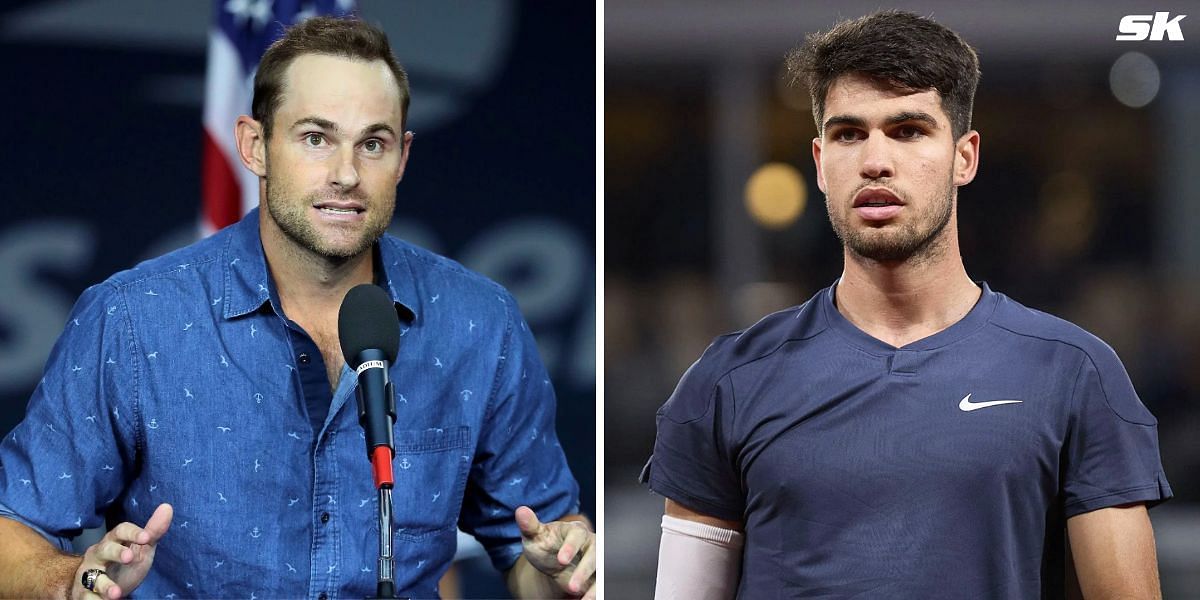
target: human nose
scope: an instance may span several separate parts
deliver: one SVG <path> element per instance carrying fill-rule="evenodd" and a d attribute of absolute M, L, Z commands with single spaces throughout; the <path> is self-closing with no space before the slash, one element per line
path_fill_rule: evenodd
<path fill-rule="evenodd" d="M 890 152 L 889 140 L 886 136 L 877 134 L 869 136 L 862 145 L 861 168 L 861 176 L 868 179 L 878 179 L 894 176 L 894 166 Z"/>
<path fill-rule="evenodd" d="M 333 186 L 344 190 L 353 188 L 357 186 L 360 179 L 357 171 L 356 158 L 353 147 L 348 147 L 339 152 L 335 153 L 333 159 L 335 162 L 330 171 L 330 179 L 329 183 Z"/>

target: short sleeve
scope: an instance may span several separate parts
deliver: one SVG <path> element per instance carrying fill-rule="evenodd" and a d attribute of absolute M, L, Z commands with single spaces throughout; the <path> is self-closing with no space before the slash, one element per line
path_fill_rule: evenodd
<path fill-rule="evenodd" d="M 65 328 L 51 352 L 43 376 L 28 405 L 24 418 L 0 443 L 0 502 L 17 520 L 53 537 L 76 537 L 82 529 L 104 526 L 104 512 L 122 492 L 135 463 L 135 370 L 133 346 L 125 307 L 116 289 L 104 284 L 87 289 L 73 308 Z"/>
<path fill-rule="evenodd" d="M 522 552 L 521 534 L 513 516 L 520 505 L 529 506 L 542 521 L 552 521 L 579 512 L 579 487 L 570 470 L 555 431 L 556 400 L 554 390 L 528 326 L 517 311 L 515 299 L 507 295 L 508 324 L 496 377 L 467 486 L 459 524 L 462 530 L 472 535 L 485 547 L 494 566 L 501 572 L 511 568 Z"/>
<path fill-rule="evenodd" d="M 1106 347 L 1084 359 L 1075 386 L 1071 424 L 1065 451 L 1066 463 L 1063 467 L 1063 490 L 1065 514 L 1069 517 L 1106 507 L 1139 502 L 1153 505 L 1170 498 L 1172 493 L 1162 468 L 1157 433 L 1157 421 L 1139 399 L 1125 369 L 1111 348 Z"/>
<path fill-rule="evenodd" d="M 656 416 L 657 434 L 652 456 L 642 472 L 641 479 L 650 489 L 695 511 L 726 520 L 743 520 L 745 498 L 737 468 L 730 451 L 729 433 L 732 429 L 735 405 L 732 391 L 728 386 L 729 378 L 714 373 L 716 350 L 711 346 L 704 356 L 689 368 L 666 403 L 661 407 Z"/>

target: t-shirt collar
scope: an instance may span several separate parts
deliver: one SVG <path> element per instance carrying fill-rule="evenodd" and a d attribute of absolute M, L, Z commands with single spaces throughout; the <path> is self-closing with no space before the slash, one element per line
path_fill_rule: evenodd
<path fill-rule="evenodd" d="M 945 329 L 934 334 L 897 348 L 864 332 L 844 317 L 836 307 L 835 291 L 840 279 L 821 293 L 821 305 L 827 321 L 832 328 L 850 342 L 854 346 L 874 354 L 886 355 L 898 350 L 913 351 L 932 350 L 958 341 L 974 333 L 989 320 L 997 304 L 998 294 L 992 292 L 986 282 L 976 282 L 980 287 L 982 292 L 977 302 L 965 316 Z"/>

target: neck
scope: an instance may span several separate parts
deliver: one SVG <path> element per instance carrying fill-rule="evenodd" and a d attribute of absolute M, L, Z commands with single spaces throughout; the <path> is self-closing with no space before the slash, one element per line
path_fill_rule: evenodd
<path fill-rule="evenodd" d="M 293 320 L 302 323 L 311 319 L 336 321 L 338 311 L 347 292 L 356 285 L 374 282 L 374 268 L 371 249 L 349 259 L 333 259 L 314 253 L 286 235 L 263 209 L 260 219 L 260 233 L 268 269 L 284 311 Z"/>
<path fill-rule="evenodd" d="M 967 276 L 958 247 L 956 233 L 950 225 L 930 252 L 903 261 L 881 262 L 864 258 L 844 248 L 845 266 L 835 292 L 838 311 L 859 329 L 895 347 L 900 347 L 934 334 L 952 325 L 964 317 L 979 299 L 982 290 Z"/>

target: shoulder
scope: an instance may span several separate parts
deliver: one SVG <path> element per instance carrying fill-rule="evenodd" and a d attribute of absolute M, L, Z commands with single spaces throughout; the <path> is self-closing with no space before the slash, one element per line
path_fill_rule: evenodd
<path fill-rule="evenodd" d="M 1042 349 L 1032 351 L 1028 345 L 1015 355 L 1040 369 L 1057 369 L 1063 376 L 1072 378 L 1074 410 L 1082 411 L 1105 406 L 1114 414 L 1127 422 L 1152 426 L 1156 421 L 1138 397 L 1128 373 L 1114 349 L 1098 337 L 1069 321 L 1023 305 L 999 293 L 998 303 L 990 323 L 1006 333 Z"/>
<path fill-rule="evenodd" d="M 823 292 L 803 304 L 769 314 L 748 328 L 722 335 L 714 339 L 698 360 L 685 372 L 671 397 L 663 408 L 663 413 L 675 420 L 689 420 L 706 412 L 708 403 L 722 380 L 733 371 L 769 357 L 786 344 L 814 338 L 827 328 L 820 304 Z"/>
<path fill-rule="evenodd" d="M 702 357 L 700 362 L 707 362 L 720 378 L 732 371 L 741 367 L 769 357 L 786 344 L 807 340 L 816 337 L 827 328 L 827 320 L 823 310 L 822 302 L 827 301 L 828 287 L 815 295 L 803 304 L 768 314 L 746 329 L 730 333 L 716 338 Z"/>
<path fill-rule="evenodd" d="M 735 369 L 770 356 L 786 344 L 813 338 L 825 329 L 827 323 L 819 305 L 821 293 L 804 304 L 772 313 L 764 317 L 748 328 L 716 338 L 701 360 L 708 360 L 721 372 L 719 378 Z"/>
<path fill-rule="evenodd" d="M 1042 354 L 1048 357 L 1060 356 L 1069 357 L 1056 361 L 1049 359 L 1039 366 L 1046 368 L 1060 368 L 1064 376 L 1073 378 L 1075 406 L 1087 405 L 1094 399 L 1101 399 L 1116 415 L 1129 422 L 1151 425 L 1156 421 L 1139 399 L 1124 365 L 1113 348 L 1098 337 L 1071 322 L 1024 306 L 1002 295 L 991 323 L 1012 334 L 1037 341 L 1044 345 L 1052 345 L 1056 351 Z"/>
<path fill-rule="evenodd" d="M 115 273 L 95 287 L 109 287 L 115 291 L 123 291 L 147 281 L 164 278 L 177 279 L 193 279 L 206 269 L 218 264 L 228 244 L 233 228 L 229 227 L 220 231 L 213 235 L 157 257 L 143 261 L 132 267 Z"/>
<path fill-rule="evenodd" d="M 999 296 L 996 309 L 991 318 L 991 324 L 1010 334 L 1031 340 L 1036 340 L 1074 350 L 1074 354 L 1099 368 L 1120 367 L 1120 362 L 1114 350 L 1101 339 L 1072 322 L 1036 309 L 1030 308 L 1002 294 L 996 294 Z"/>
<path fill-rule="evenodd" d="M 386 233 L 380 240 L 380 245 L 385 245 L 385 260 L 391 255 L 393 263 L 384 267 L 394 267 L 400 264 L 394 257 L 403 257 L 411 271 L 410 276 L 423 287 L 446 285 L 452 287 L 458 302 L 513 303 L 511 293 L 501 285 L 483 275 L 471 270 L 454 260 L 420 247 Z"/>
<path fill-rule="evenodd" d="M 76 311 L 84 311 L 90 308 L 103 308 L 106 315 L 115 316 L 123 313 L 129 301 L 137 302 L 137 294 L 129 295 L 131 288 L 148 288 L 143 293 L 151 293 L 155 280 L 170 279 L 181 281 L 195 281 L 211 264 L 216 264 L 224 246 L 227 234 L 223 231 L 214 235 L 155 258 L 145 260 L 130 268 L 119 271 L 85 289 L 76 302 Z"/>

